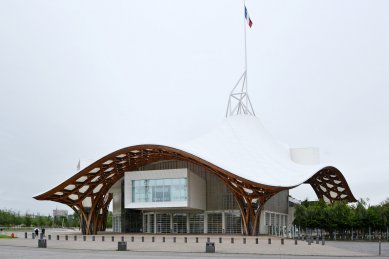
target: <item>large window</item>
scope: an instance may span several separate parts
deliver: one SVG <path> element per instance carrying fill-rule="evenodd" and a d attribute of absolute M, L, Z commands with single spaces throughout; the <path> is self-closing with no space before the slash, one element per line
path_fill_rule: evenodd
<path fill-rule="evenodd" d="M 187 200 L 188 187 L 187 186 L 187 178 L 180 178 L 176 179 L 152 179 L 136 180 L 132 180 L 132 202 L 160 202 L 183 201 Z"/>

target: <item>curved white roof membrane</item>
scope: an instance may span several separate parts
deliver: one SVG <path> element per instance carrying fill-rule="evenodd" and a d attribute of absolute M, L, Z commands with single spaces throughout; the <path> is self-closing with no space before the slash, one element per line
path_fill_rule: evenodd
<path fill-rule="evenodd" d="M 175 145 L 172 147 L 185 151 L 209 162 L 223 169 L 248 180 L 266 185 L 288 187 L 299 185 L 304 182 L 326 165 L 307 165 L 299 164 L 291 160 L 289 147 L 277 141 L 267 132 L 258 118 L 254 116 L 246 115 L 237 115 L 226 118 L 222 124 L 210 132 L 198 138 L 183 144 Z"/>

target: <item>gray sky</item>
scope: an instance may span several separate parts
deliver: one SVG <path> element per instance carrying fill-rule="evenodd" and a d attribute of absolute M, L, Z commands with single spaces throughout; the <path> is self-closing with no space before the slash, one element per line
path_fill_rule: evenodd
<path fill-rule="evenodd" d="M 154 143 L 161 140 L 179 142 L 194 138 L 219 124 L 224 118 L 229 93 L 244 69 L 243 20 L 243 3 L 239 0 L 213 0 L 74 1 L 34 1 L 0 0 L 0 162 L 0 207 L 20 211 L 51 213 L 52 208 L 67 207 L 56 203 L 34 201 L 32 195 L 48 190 L 74 174 L 78 159 L 95 160 L 113 151 L 133 144 Z M 247 0 L 247 6 L 254 25 L 247 33 L 248 47 L 248 71 L 249 93 L 257 116 L 275 137 L 293 147 L 319 146 L 323 162 L 332 164 L 342 170 L 356 198 L 368 197 L 373 205 L 389 197 L 389 47 L 389 1 L 331 0 L 315 1 Z M 300 187 L 291 193 L 298 198 L 315 198 L 314 191 L 308 188 Z"/>

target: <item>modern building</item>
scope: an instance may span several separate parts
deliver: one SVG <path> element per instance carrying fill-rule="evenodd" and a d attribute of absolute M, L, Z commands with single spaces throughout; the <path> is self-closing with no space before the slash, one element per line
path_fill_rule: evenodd
<path fill-rule="evenodd" d="M 66 204 L 79 214 L 84 234 L 94 234 L 105 229 L 106 218 L 109 204 L 113 201 L 113 228 L 115 232 L 133 233 L 137 232 L 150 233 L 230 233 L 252 235 L 278 232 L 292 223 L 291 203 L 296 203 L 289 196 L 289 190 L 303 184 L 310 184 L 319 198 L 329 202 L 343 200 L 351 202 L 356 201 L 342 173 L 335 166 L 319 164 L 319 150 L 315 148 L 291 149 L 275 140 L 264 128 L 258 118 L 249 114 L 236 114 L 225 119 L 221 125 L 210 132 L 192 141 L 179 145 L 170 145 L 150 144 L 130 146 L 113 152 L 89 165 L 64 182 L 44 193 L 33 197 L 39 200 L 51 200 Z"/>

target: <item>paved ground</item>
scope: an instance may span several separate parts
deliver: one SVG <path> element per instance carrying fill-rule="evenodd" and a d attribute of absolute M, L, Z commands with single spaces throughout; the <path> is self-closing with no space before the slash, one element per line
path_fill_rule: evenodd
<path fill-rule="evenodd" d="M 177 258 L 186 258 L 190 259 L 195 258 L 223 258 L 227 259 L 240 258 L 257 258 L 274 259 L 278 258 L 287 259 L 294 259 L 301 258 L 301 256 L 277 255 L 264 255 L 242 254 L 223 254 L 217 253 L 213 254 L 199 253 L 186 253 L 164 252 L 139 252 L 127 251 L 123 252 L 115 251 L 106 251 L 84 250 L 54 249 L 45 249 L 22 247 L 4 247 L 0 246 L 0 257 L 5 259 L 12 258 L 34 258 L 47 259 L 51 258 L 56 259 L 66 259 L 70 258 L 73 259 L 96 258 L 108 258 L 113 259 L 120 258 L 133 259 L 131 258 L 154 259 Z M 303 256 L 304 259 L 319 258 L 316 256 Z M 320 259 L 334 259 L 334 257 L 327 257 L 320 257 Z M 349 259 L 351 257 L 335 257 L 338 258 L 345 258 Z M 360 258 L 373 258 L 371 257 L 357 257 Z"/>
<path fill-rule="evenodd" d="M 63 233 L 51 233 L 53 240 L 47 240 L 48 249 L 37 248 L 37 239 L 31 239 L 31 233 L 27 239 L 24 238 L 24 233 L 16 233 L 19 238 L 13 239 L 0 239 L 0 258 L 67 258 L 71 257 L 73 259 L 91 256 L 95 258 L 151 258 L 201 258 L 214 257 L 237 258 L 258 258 L 258 254 L 263 258 L 305 258 L 342 258 L 351 257 L 370 258 L 378 256 L 378 243 L 374 242 L 361 242 L 327 241 L 325 245 L 315 244 L 309 245 L 303 241 L 299 241 L 297 246 L 294 244 L 294 240 L 285 239 L 285 244 L 281 246 L 281 240 L 272 236 L 272 244 L 268 245 L 268 237 L 259 236 L 259 244 L 256 244 L 255 237 L 246 237 L 246 244 L 244 244 L 244 237 L 240 236 L 234 237 L 234 243 L 231 243 L 231 236 L 222 236 L 222 243 L 219 243 L 219 236 L 202 236 L 198 236 L 198 243 L 196 243 L 196 236 L 187 236 L 187 244 L 183 236 L 176 236 L 176 243 L 171 235 L 165 237 L 165 243 L 162 235 L 156 235 L 153 242 L 152 235 L 125 235 L 123 240 L 127 241 L 128 251 L 121 252 L 117 251 L 117 242 L 121 239 L 122 235 L 114 235 L 114 242 L 112 242 L 111 235 L 105 235 L 105 242 L 102 241 L 102 235 L 97 235 L 94 242 L 91 236 L 87 236 L 86 241 L 83 241 L 83 236 L 77 234 L 77 241 L 74 241 L 74 233 Z M 216 254 L 205 254 L 205 244 L 208 238 L 215 243 Z M 389 243 L 382 243 L 382 255 L 389 258 Z M 60 241 L 56 240 L 58 234 L 60 235 Z M 68 240 L 65 240 L 65 234 L 68 234 Z M 144 242 L 141 241 L 144 236 Z"/>

